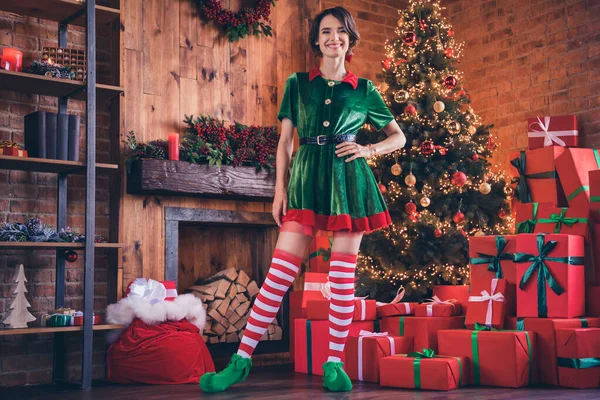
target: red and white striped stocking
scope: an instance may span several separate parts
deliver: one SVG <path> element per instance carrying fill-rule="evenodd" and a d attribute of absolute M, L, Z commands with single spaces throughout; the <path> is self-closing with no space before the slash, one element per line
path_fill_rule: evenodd
<path fill-rule="evenodd" d="M 250 358 L 256 346 L 275 317 L 280 307 L 284 295 L 292 284 L 298 273 L 301 263 L 301 258 L 277 248 L 274 253 L 271 265 L 266 278 L 256 298 L 250 313 L 241 343 L 237 353 L 242 357 Z"/>
<path fill-rule="evenodd" d="M 329 354 L 328 361 L 340 362 L 348 334 L 354 311 L 354 280 L 357 256 L 356 254 L 332 253 L 330 261 L 329 280 L 331 291 L 329 318 Z"/>

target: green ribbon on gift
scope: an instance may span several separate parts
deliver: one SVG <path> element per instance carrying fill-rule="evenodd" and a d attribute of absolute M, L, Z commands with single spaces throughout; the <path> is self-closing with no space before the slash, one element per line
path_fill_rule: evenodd
<path fill-rule="evenodd" d="M 311 321 L 307 319 L 306 324 L 306 334 L 307 356 L 307 374 L 311 375 L 313 373 L 312 368 L 312 332 Z"/>
<path fill-rule="evenodd" d="M 322 256 L 324 261 L 327 262 L 331 257 L 331 248 L 333 239 L 330 235 L 329 240 L 330 247 L 328 249 L 322 248 L 320 248 L 316 251 L 310 254 L 309 255 L 309 259 L 316 258 L 314 257 Z"/>
<path fill-rule="evenodd" d="M 567 195 L 567 200 L 570 201 L 574 199 L 576 197 L 583 192 L 589 192 L 589 186 L 583 185 L 574 190 L 571 194 Z M 597 166 L 598 169 L 600 169 L 600 155 L 598 151 L 598 149 L 593 149 L 593 152 Z M 600 200 L 594 200 L 590 199 L 590 201 L 600 201 Z M 595 195 L 594 198 L 598 198 Z"/>
<path fill-rule="evenodd" d="M 563 224 L 570 227 L 577 223 L 588 223 L 588 218 L 584 218 L 566 217 L 566 213 L 569 208 L 562 208 L 560 214 L 551 214 L 550 218 L 539 219 L 538 223 L 542 224 L 543 223 L 549 223 L 556 224 L 554 229 L 554 233 L 560 233 L 562 228 Z"/>
<path fill-rule="evenodd" d="M 534 233 L 535 228 L 537 223 L 538 202 L 532 203 L 532 218 L 518 223 L 516 225 L 516 233 Z"/>
<path fill-rule="evenodd" d="M 562 367 L 580 369 L 585 369 L 589 368 L 600 367 L 600 357 L 580 358 L 569 358 L 557 357 L 557 363 L 558 367 Z"/>
<path fill-rule="evenodd" d="M 519 157 L 512 160 L 510 162 L 517 170 L 519 174 L 519 177 L 513 178 L 513 183 L 517 183 L 517 186 L 515 190 L 515 194 L 522 203 L 528 203 L 532 202 L 532 199 L 529 187 L 527 181 L 529 179 L 557 179 L 557 174 L 555 170 L 551 171 L 533 174 L 526 174 L 526 152 L 521 150 Z"/>
<path fill-rule="evenodd" d="M 452 358 L 458 360 L 459 374 L 459 386 L 462 386 L 463 374 L 462 362 L 459 357 L 443 356 L 436 356 L 434 350 L 426 348 L 422 348 L 423 352 L 413 352 L 406 355 L 406 357 L 415 358 L 413 363 L 414 373 L 414 383 L 415 389 L 421 389 L 421 374 L 420 369 L 421 359 L 426 358 Z"/>
<path fill-rule="evenodd" d="M 538 255 L 522 253 L 516 253 L 514 259 L 515 263 L 521 263 L 532 262 L 519 282 L 519 287 L 522 291 L 536 270 L 537 271 L 538 307 L 538 317 L 547 318 L 547 304 L 546 283 L 550 287 L 552 291 L 558 295 L 562 294 L 564 290 L 558 283 L 552 275 L 545 262 L 546 261 L 551 261 L 563 263 L 571 265 L 583 265 L 583 257 L 549 257 L 548 255 L 554 250 L 558 243 L 554 241 L 545 242 L 545 236 L 540 233 L 537 238 Z"/>
<path fill-rule="evenodd" d="M 495 237 L 495 241 L 497 252 L 495 256 L 482 253 L 477 253 L 479 257 L 470 259 L 470 263 L 473 265 L 489 264 L 487 270 L 495 273 L 495 278 L 504 278 L 501 263 L 502 260 L 508 260 L 512 261 L 514 256 L 508 253 L 504 253 L 504 250 L 507 244 L 507 241 L 504 236 L 500 235 Z"/>
<path fill-rule="evenodd" d="M 400 317 L 399 322 L 399 336 L 404 336 L 404 318 L 406 317 Z"/>
<path fill-rule="evenodd" d="M 481 381 L 480 376 L 480 367 L 479 352 L 478 337 L 479 333 L 483 331 L 489 331 L 494 330 L 500 332 L 518 332 L 520 331 L 504 330 L 500 331 L 493 328 L 489 329 L 484 326 L 487 329 L 476 330 L 472 331 L 471 336 L 473 366 L 474 372 L 474 385 L 479 386 Z M 531 344 L 529 332 L 524 331 L 527 343 L 527 350 L 529 361 L 529 385 L 532 385 L 533 371 L 532 352 L 531 348 Z"/>

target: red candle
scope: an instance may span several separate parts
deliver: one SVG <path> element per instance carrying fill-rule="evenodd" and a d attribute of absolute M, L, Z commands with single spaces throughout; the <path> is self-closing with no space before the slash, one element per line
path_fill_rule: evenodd
<path fill-rule="evenodd" d="M 18 72 L 22 70 L 22 60 L 23 56 L 22 52 L 17 50 L 13 48 L 4 48 L 2 55 L 2 69 Z"/>
<path fill-rule="evenodd" d="M 180 141 L 178 133 L 170 133 L 168 137 L 168 154 L 169 160 L 179 160 Z"/>

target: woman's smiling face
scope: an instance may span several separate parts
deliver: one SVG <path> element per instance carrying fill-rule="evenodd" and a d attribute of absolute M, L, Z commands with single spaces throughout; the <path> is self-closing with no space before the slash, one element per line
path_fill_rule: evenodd
<path fill-rule="evenodd" d="M 348 51 L 350 38 L 348 33 L 338 19 L 331 15 L 327 15 L 322 20 L 319 29 L 319 47 L 324 57 L 344 57 L 347 51 Z"/>

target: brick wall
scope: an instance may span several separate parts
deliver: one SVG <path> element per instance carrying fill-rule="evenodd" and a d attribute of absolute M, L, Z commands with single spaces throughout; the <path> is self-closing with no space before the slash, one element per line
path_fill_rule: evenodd
<path fill-rule="evenodd" d="M 56 229 L 56 175 L 21 171 L 0 170 L 0 222 L 24 221 L 32 217 L 38 217 L 45 223 Z M 54 309 L 55 271 L 54 251 L 4 251 L 0 252 L 0 323 L 8 315 L 13 296 L 13 277 L 16 266 L 22 262 L 25 267 L 27 297 L 31 305 L 29 311 L 37 317 Z M 47 383 L 52 381 L 52 334 L 0 336 L 0 386 Z M 57 23 L 0 12 L 0 47 L 15 47 L 24 52 L 24 66 L 40 56 L 42 46 L 57 46 Z M 57 98 L 4 91 L 0 91 L 0 140 L 12 140 L 23 144 L 23 116 L 37 110 L 57 112 Z M 75 230 L 83 232 L 85 205 L 85 179 L 81 176 L 70 176 L 68 180 L 68 213 L 67 224 Z M 83 309 L 83 253 L 79 251 L 79 260 L 66 266 L 65 306 Z M 97 233 L 105 237 L 109 236 L 109 183 L 107 177 L 99 176 L 97 182 Z M 106 308 L 107 286 L 107 255 L 102 252 L 96 252 L 94 307 L 96 311 L 102 311 Z M 105 105 L 98 103 L 97 132 L 98 162 L 108 162 L 110 116 Z M 66 375 L 71 379 L 79 379 L 81 333 L 67 334 L 68 350 Z M 110 72 L 110 31 L 99 35 L 98 50 L 99 69 L 98 82 L 113 83 L 107 76 Z M 95 334 L 94 377 L 99 378 L 104 377 L 104 342 L 101 334 Z M 68 35 L 69 47 L 85 49 L 85 33 L 83 29 L 71 28 Z M 68 112 L 82 117 L 85 126 L 85 102 L 70 100 Z M 85 142 L 82 138 L 80 159 L 85 159 Z"/>

